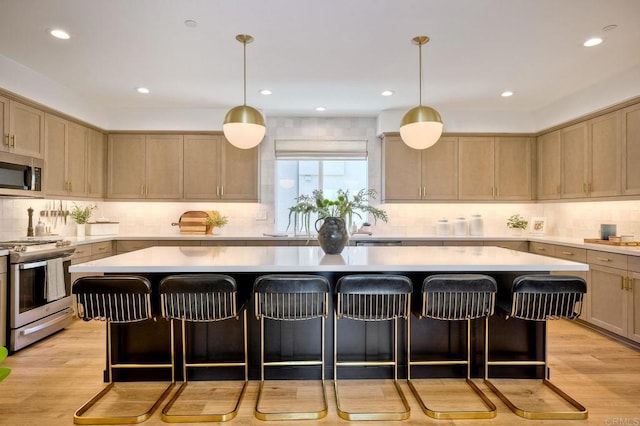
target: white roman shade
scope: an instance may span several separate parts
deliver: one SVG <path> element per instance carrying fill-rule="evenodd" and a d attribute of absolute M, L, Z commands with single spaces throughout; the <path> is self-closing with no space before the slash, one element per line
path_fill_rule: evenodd
<path fill-rule="evenodd" d="M 298 159 L 313 158 L 338 159 L 343 158 L 353 159 L 358 158 L 363 159 L 367 158 L 367 140 L 299 140 L 275 139 L 275 155 L 277 159 L 294 158 Z"/>

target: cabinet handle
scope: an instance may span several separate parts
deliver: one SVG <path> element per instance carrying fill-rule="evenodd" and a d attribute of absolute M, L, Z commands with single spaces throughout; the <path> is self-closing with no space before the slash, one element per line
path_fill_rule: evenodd
<path fill-rule="evenodd" d="M 6 140 L 2 143 L 5 144 L 3 145 L 10 146 L 9 139 L 10 137 L 8 133 L 6 133 L 4 139 Z"/>
<path fill-rule="evenodd" d="M 221 191 L 221 196 L 224 196 L 224 186 L 222 186 L 220 187 Z"/>
<path fill-rule="evenodd" d="M 611 259 L 607 258 L 599 257 L 597 257 L 597 260 L 605 262 L 611 262 Z"/>
<path fill-rule="evenodd" d="M 546 251 L 546 248 L 542 247 L 537 247 L 536 250 L 541 251 Z"/>
<path fill-rule="evenodd" d="M 426 196 L 426 187 L 423 187 L 422 190 L 422 197 L 425 198 Z"/>
<path fill-rule="evenodd" d="M 144 189 L 144 185 L 145 184 L 141 185 L 141 195 L 144 195 L 145 194 Z"/>
<path fill-rule="evenodd" d="M 569 256 L 573 256 L 574 254 L 574 253 L 566 251 L 562 251 L 561 254 L 567 255 Z"/>
<path fill-rule="evenodd" d="M 561 185 L 557 185 L 556 192 L 558 194 L 562 193 L 561 192 Z"/>
<path fill-rule="evenodd" d="M 11 135 L 11 142 L 10 146 L 13 148 L 15 148 L 16 144 L 16 138 L 15 134 L 13 135 Z"/>
<path fill-rule="evenodd" d="M 621 275 L 621 290 L 625 290 L 626 289 L 625 287 L 625 283 L 626 277 L 622 277 Z"/>
<path fill-rule="evenodd" d="M 633 291 L 633 286 L 634 278 L 629 277 L 627 278 L 628 288 L 626 288 L 630 291 Z"/>
<path fill-rule="evenodd" d="M 583 183 L 583 192 L 586 193 L 587 193 L 587 183 Z"/>

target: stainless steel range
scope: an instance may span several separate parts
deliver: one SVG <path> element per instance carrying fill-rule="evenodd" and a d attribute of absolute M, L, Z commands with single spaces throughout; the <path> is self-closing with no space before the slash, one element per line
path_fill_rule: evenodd
<path fill-rule="evenodd" d="M 14 352 L 68 326 L 73 320 L 71 292 L 71 279 L 68 270 L 74 248 L 69 245 L 70 241 L 60 240 L 29 239 L 4 242 L 0 242 L 0 248 L 9 250 L 8 291 L 8 336 L 10 352 Z"/>

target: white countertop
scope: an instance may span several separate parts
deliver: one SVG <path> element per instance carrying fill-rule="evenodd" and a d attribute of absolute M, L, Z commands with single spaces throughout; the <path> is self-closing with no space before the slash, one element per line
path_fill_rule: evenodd
<path fill-rule="evenodd" d="M 543 256 L 490 246 L 460 247 L 346 247 L 341 255 L 325 255 L 319 247 L 196 247 L 153 247 L 70 266 L 70 273 L 149 273 L 204 272 L 390 272 L 406 271 L 431 272 L 508 272 L 587 271 L 589 265 Z"/>

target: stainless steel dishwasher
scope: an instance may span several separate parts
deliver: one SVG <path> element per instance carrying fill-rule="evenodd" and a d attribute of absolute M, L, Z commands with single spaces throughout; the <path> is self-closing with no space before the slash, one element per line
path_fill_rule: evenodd
<path fill-rule="evenodd" d="M 356 246 L 401 246 L 402 242 L 398 240 L 356 240 L 355 243 Z"/>

